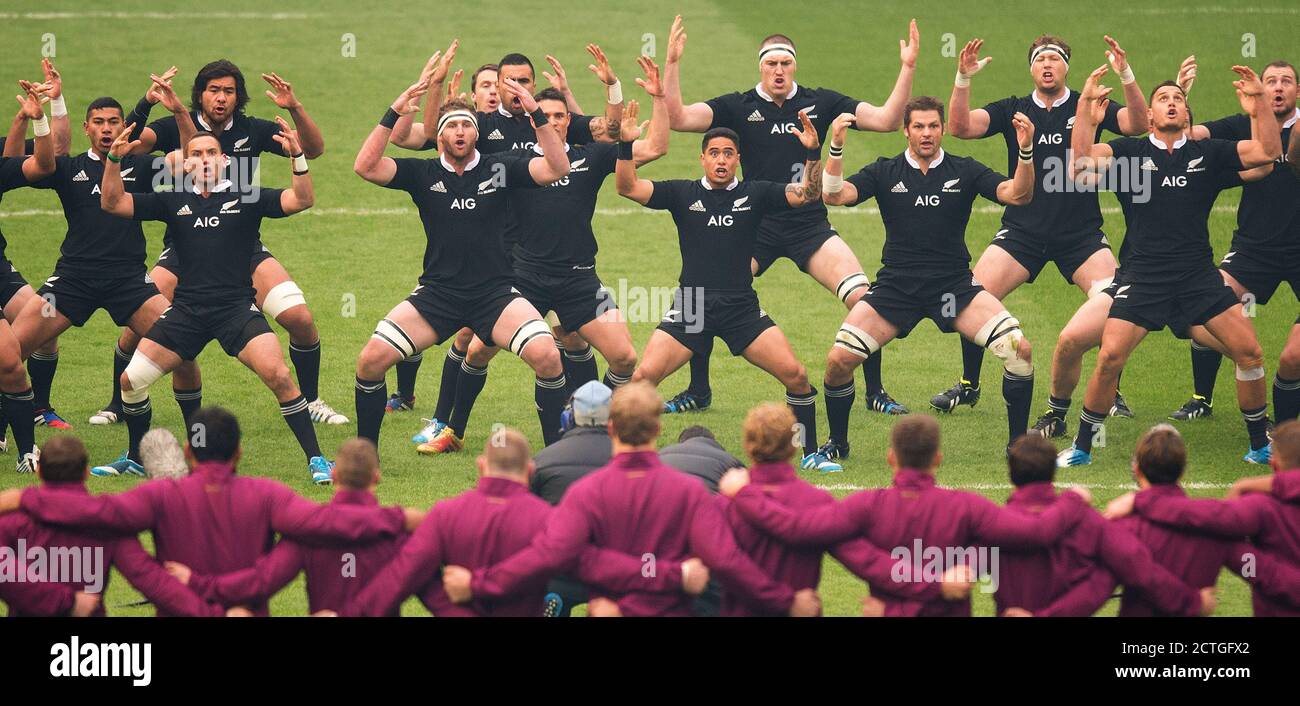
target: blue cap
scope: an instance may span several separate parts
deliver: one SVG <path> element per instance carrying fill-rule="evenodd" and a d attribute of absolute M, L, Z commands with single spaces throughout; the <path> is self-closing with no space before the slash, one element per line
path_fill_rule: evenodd
<path fill-rule="evenodd" d="M 612 392 L 608 387 L 598 381 L 592 380 L 581 386 L 573 395 L 572 407 L 574 415 L 574 422 L 579 426 L 595 426 L 604 425 L 608 422 L 610 403 Z"/>

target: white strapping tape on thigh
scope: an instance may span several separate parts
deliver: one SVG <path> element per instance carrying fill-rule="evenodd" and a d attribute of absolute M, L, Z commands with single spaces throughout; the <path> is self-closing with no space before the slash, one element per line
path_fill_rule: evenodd
<path fill-rule="evenodd" d="M 542 319 L 533 319 L 522 324 L 511 337 L 509 344 L 509 350 L 516 355 L 520 355 L 527 344 L 540 337 L 545 336 L 550 340 L 555 340 L 549 327 Z"/>
<path fill-rule="evenodd" d="M 545 322 L 552 328 L 560 327 L 560 321 L 555 311 L 552 310 L 547 312 L 544 318 Z"/>
<path fill-rule="evenodd" d="M 305 305 L 305 295 L 294 281 L 290 280 L 276 285 L 267 293 L 262 308 L 262 312 L 274 319 L 293 306 Z"/>
<path fill-rule="evenodd" d="M 859 288 L 869 288 L 870 282 L 865 273 L 859 272 L 850 275 L 844 278 L 836 287 L 836 293 L 843 303 L 850 295 Z"/>
<path fill-rule="evenodd" d="M 865 359 L 880 349 L 879 343 L 871 336 L 861 329 L 844 322 L 836 335 L 834 345 L 840 347 L 861 358 Z"/>
<path fill-rule="evenodd" d="M 372 337 L 380 340 L 395 349 L 404 359 L 408 359 L 417 353 L 416 347 L 412 339 L 395 323 L 385 318 L 378 323 Z"/>
<path fill-rule="evenodd" d="M 1087 293 L 1088 299 L 1101 293 L 1113 283 L 1115 277 L 1111 276 L 1097 281 L 1089 288 Z"/>
<path fill-rule="evenodd" d="M 130 382 L 131 390 L 122 389 L 122 398 L 125 403 L 137 404 L 148 399 L 148 388 L 163 376 L 165 372 L 146 356 L 138 352 L 133 355 L 124 372 Z"/>
<path fill-rule="evenodd" d="M 1265 368 L 1261 366 L 1242 370 L 1241 366 L 1236 368 L 1236 379 L 1242 381 L 1251 381 L 1263 379 L 1266 375 Z"/>

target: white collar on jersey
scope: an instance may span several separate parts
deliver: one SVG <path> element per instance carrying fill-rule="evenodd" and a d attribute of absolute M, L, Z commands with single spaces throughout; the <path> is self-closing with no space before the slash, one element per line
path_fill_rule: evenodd
<path fill-rule="evenodd" d="M 540 155 L 544 156 L 539 144 L 534 144 L 531 150 Z M 564 142 L 565 152 L 568 153 L 570 149 L 570 145 Z"/>
<path fill-rule="evenodd" d="M 218 193 L 226 191 L 233 187 L 233 183 L 229 179 L 224 179 L 211 189 L 208 193 Z M 196 188 L 197 184 L 191 184 L 191 192 L 197 194 L 202 193 Z"/>
<path fill-rule="evenodd" d="M 497 110 L 498 113 L 504 117 L 514 119 L 518 118 L 515 116 L 506 109 L 504 101 L 499 103 Z M 521 114 L 522 115 L 517 117 L 525 117 Z"/>
<path fill-rule="evenodd" d="M 1156 137 L 1155 133 L 1149 134 L 1149 139 L 1153 145 L 1165 150 L 1169 150 L 1170 146 L 1166 144 Z M 1184 132 L 1177 141 L 1173 142 L 1172 149 L 1180 149 L 1187 141 L 1186 133 Z"/>
<path fill-rule="evenodd" d="M 473 157 L 465 167 L 464 170 L 467 171 L 471 170 L 477 166 L 481 158 L 481 154 L 475 149 Z M 445 158 L 445 156 L 440 154 L 439 159 L 442 166 L 448 171 L 454 173 L 455 169 Z"/>
<path fill-rule="evenodd" d="M 1282 124 L 1282 128 L 1284 129 L 1292 127 L 1297 121 L 1300 117 L 1300 106 L 1295 111 L 1291 117 Z"/>
<path fill-rule="evenodd" d="M 197 115 L 197 122 L 201 129 L 205 131 L 212 131 L 213 128 L 208 124 L 204 118 L 203 114 L 200 111 Z M 232 115 L 221 128 L 223 132 L 231 127 L 233 123 L 234 116 Z"/>
<path fill-rule="evenodd" d="M 96 161 L 101 161 L 101 159 L 97 153 L 92 150 L 88 150 L 87 155 L 91 160 Z"/>
<path fill-rule="evenodd" d="M 755 86 L 755 91 L 760 97 L 769 102 L 774 102 L 773 98 L 763 90 L 761 82 Z M 789 100 L 794 98 L 799 88 L 797 82 L 791 81 L 791 90 L 784 100 Z"/>
<path fill-rule="evenodd" d="M 1052 108 L 1058 107 L 1065 103 L 1071 96 L 1071 90 L 1067 87 L 1066 87 L 1061 97 L 1053 101 Z M 1036 105 L 1041 108 L 1047 108 L 1047 106 L 1039 97 L 1037 89 L 1035 89 L 1031 94 L 1031 98 Z"/>
<path fill-rule="evenodd" d="M 919 170 L 920 168 L 919 162 L 913 157 L 909 147 L 904 153 L 905 158 L 908 164 L 912 167 Z M 945 154 L 944 150 L 940 147 L 938 154 L 929 164 L 929 168 L 933 168 L 939 165 L 943 161 Z"/>
<path fill-rule="evenodd" d="M 737 177 L 733 177 L 733 180 L 724 189 L 728 191 L 735 189 L 738 185 L 739 181 Z M 708 181 L 706 177 L 702 177 L 700 181 L 701 185 L 707 190 L 713 190 L 713 188 Z"/>

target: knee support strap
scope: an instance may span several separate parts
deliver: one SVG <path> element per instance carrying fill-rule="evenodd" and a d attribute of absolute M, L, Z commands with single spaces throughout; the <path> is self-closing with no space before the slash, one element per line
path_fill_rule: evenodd
<path fill-rule="evenodd" d="M 547 337 L 553 341 L 554 339 L 549 326 L 541 319 L 534 319 L 522 323 L 510 339 L 509 350 L 517 356 L 522 355 L 522 351 L 528 343 L 543 336 Z"/>
<path fill-rule="evenodd" d="M 880 349 L 878 342 L 863 330 L 848 323 L 843 323 L 836 335 L 834 345 L 848 351 L 858 357 L 865 359 Z"/>
<path fill-rule="evenodd" d="M 276 285 L 268 293 L 264 300 L 262 308 L 263 313 L 275 319 L 286 310 L 298 305 L 305 305 L 305 295 L 295 282 L 291 280 Z"/>
<path fill-rule="evenodd" d="M 148 399 L 148 388 L 163 376 L 163 371 L 152 361 L 144 355 L 138 353 L 133 355 L 124 372 L 131 386 L 130 390 L 122 389 L 122 401 L 131 404 L 137 404 Z"/>
<path fill-rule="evenodd" d="M 870 287 L 870 283 L 868 277 L 863 272 L 857 272 L 846 277 L 836 286 L 836 293 L 842 302 L 847 302 L 847 299 L 856 291 L 860 289 L 866 289 Z"/>
<path fill-rule="evenodd" d="M 1023 338 L 1018 320 L 1004 310 L 990 319 L 977 333 L 975 342 L 985 347 L 1003 361 L 1004 369 L 1015 376 L 1025 377 L 1033 374 L 1033 364 L 1019 356 L 1019 344 Z"/>
<path fill-rule="evenodd" d="M 1266 374 L 1264 367 L 1260 366 L 1242 369 L 1239 365 L 1236 369 L 1236 379 L 1240 381 L 1251 381 L 1263 379 Z"/>
<path fill-rule="evenodd" d="M 392 321 L 385 318 L 378 323 L 372 337 L 380 340 L 395 349 L 404 359 L 409 359 L 418 353 L 417 349 L 413 341 L 402 328 Z"/>

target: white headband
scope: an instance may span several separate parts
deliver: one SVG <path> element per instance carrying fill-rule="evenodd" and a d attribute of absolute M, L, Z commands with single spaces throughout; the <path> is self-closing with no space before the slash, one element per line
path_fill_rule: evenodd
<path fill-rule="evenodd" d="M 787 44 L 781 43 L 768 44 L 759 51 L 759 59 L 760 63 L 769 55 L 785 55 L 793 59 L 795 58 L 795 51 L 793 47 Z"/>
<path fill-rule="evenodd" d="M 476 132 L 478 131 L 477 119 L 473 112 L 465 110 L 454 110 L 448 112 L 439 119 L 437 127 L 437 135 L 440 136 L 448 122 L 454 119 L 461 118 L 468 119 L 473 126 Z"/>
<path fill-rule="evenodd" d="M 1039 55 L 1046 52 L 1052 52 L 1057 53 L 1068 70 L 1069 64 L 1069 56 L 1068 52 L 1058 45 L 1052 44 L 1044 44 L 1034 49 L 1031 54 L 1029 62 L 1031 66 Z"/>

